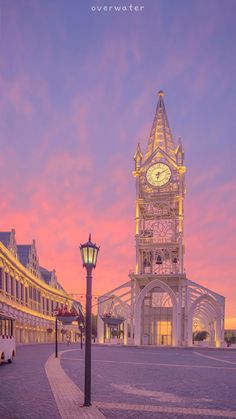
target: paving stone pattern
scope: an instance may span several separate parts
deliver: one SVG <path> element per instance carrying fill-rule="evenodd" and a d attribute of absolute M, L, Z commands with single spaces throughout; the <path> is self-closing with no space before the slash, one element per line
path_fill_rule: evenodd
<path fill-rule="evenodd" d="M 45 368 L 48 379 L 62 419 L 105 419 L 105 416 L 98 410 L 94 404 L 92 406 L 86 407 L 83 406 L 84 400 L 84 396 L 80 389 L 75 384 L 64 371 L 61 366 L 60 362 L 60 358 L 64 351 L 60 351 L 58 359 L 52 355 L 49 357 L 45 365 Z"/>
<path fill-rule="evenodd" d="M 180 417 L 189 418 L 207 418 L 207 409 L 211 412 L 208 417 L 236 417 L 236 399 L 235 395 L 236 383 L 236 351 L 197 350 L 202 356 L 197 355 L 193 350 L 158 348 L 126 348 L 94 346 L 92 353 L 93 365 L 92 370 L 93 374 L 92 383 L 92 399 L 99 402 L 99 407 L 108 419 L 147 418 L 176 418 Z M 64 370 L 79 387 L 83 389 L 83 355 L 80 350 L 62 354 L 61 364 Z M 175 408 L 172 413 L 166 412 L 147 412 L 143 411 L 143 405 L 166 407 L 167 406 Z M 125 404 L 122 409 L 112 408 L 112 403 Z M 128 408 L 133 404 L 140 404 L 140 411 Z M 178 408 L 186 408 L 184 414 L 179 414 Z M 217 410 L 217 415 L 213 416 L 213 410 Z M 109 409 L 105 403 L 111 404 Z"/>
<path fill-rule="evenodd" d="M 96 406 L 107 419 L 197 419 L 236 418 L 236 400 L 235 396 L 236 382 L 236 351 L 224 350 L 186 350 L 182 349 L 119 347 L 100 346 L 94 345 L 92 349 L 92 397 L 94 408 L 86 412 L 92 419 L 99 415 Z M 26 345 L 17 347 L 17 356 L 13 364 L 0 364 L 0 419 L 60 419 L 72 415 L 70 407 L 70 401 L 77 399 L 77 394 L 82 399 L 81 391 L 84 383 L 84 352 L 77 345 L 59 345 L 62 352 L 61 362 L 48 361 L 49 357 L 54 352 L 54 345 Z M 45 364 L 51 366 L 48 371 L 54 381 L 54 394 L 51 390 L 45 368 Z M 62 406 L 69 402 L 68 408 L 61 409 L 62 417 L 57 407 L 57 403 Z M 74 417 L 83 418 L 80 414 L 74 408 Z M 57 385 L 57 381 L 61 376 L 63 385 Z"/>
<path fill-rule="evenodd" d="M 24 345 L 17 347 L 17 355 L 12 364 L 0 364 L 0 419 L 61 419 L 45 372 L 44 365 L 47 359 L 54 349 L 54 345 Z"/>

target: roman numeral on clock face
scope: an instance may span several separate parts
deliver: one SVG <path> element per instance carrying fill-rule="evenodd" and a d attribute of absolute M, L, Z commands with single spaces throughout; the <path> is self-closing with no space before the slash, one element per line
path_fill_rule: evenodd
<path fill-rule="evenodd" d="M 146 178 L 148 182 L 150 185 L 158 187 L 163 186 L 170 180 L 171 176 L 171 171 L 168 165 L 167 165 L 163 163 L 155 163 L 149 167 L 146 173 Z"/>

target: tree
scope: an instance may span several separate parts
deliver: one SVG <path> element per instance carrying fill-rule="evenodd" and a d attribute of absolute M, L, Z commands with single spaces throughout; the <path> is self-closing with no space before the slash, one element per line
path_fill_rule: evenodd
<path fill-rule="evenodd" d="M 97 315 L 96 315 L 92 313 L 92 335 L 95 337 L 97 337 Z"/>
<path fill-rule="evenodd" d="M 202 341 L 206 339 L 207 339 L 207 338 L 209 334 L 207 331 L 203 330 L 201 331 L 195 332 L 193 335 L 193 341 Z"/>
<path fill-rule="evenodd" d="M 225 331 L 224 339 L 227 344 L 228 345 L 230 346 L 233 342 L 234 341 L 234 337 L 232 332 L 228 331 L 226 333 Z"/>

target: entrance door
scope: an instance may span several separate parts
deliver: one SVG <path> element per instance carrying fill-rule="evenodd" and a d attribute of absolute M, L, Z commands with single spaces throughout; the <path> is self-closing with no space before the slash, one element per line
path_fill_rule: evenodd
<path fill-rule="evenodd" d="M 171 300 L 168 294 L 160 288 L 156 287 L 145 296 L 142 307 L 142 344 L 145 344 L 161 346 L 172 346 L 172 323 L 173 309 Z"/>
<path fill-rule="evenodd" d="M 157 345 L 163 345 L 168 346 L 166 345 L 171 345 L 172 341 L 172 334 L 171 325 L 171 321 L 159 321 L 157 324 Z"/>

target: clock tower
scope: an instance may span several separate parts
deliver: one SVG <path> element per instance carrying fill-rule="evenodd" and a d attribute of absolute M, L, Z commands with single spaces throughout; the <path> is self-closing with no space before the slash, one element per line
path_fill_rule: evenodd
<path fill-rule="evenodd" d="M 207 344 L 219 347 L 224 343 L 224 297 L 192 281 L 186 277 L 184 266 L 184 215 L 185 177 L 184 152 L 180 139 L 177 146 L 174 142 L 168 120 L 164 102 L 164 93 L 159 90 L 157 106 L 146 150 L 143 155 L 138 144 L 134 157 L 135 167 L 133 173 L 136 183 L 135 235 L 136 247 L 136 262 L 134 272 L 129 273 L 129 281 L 108 292 L 99 298 L 98 339 L 101 344 L 112 337 L 111 331 L 117 326 L 122 333 L 124 344 L 167 346 L 192 346 L 194 342 L 194 336 L 200 331 L 207 331 L 208 340 Z"/>
<path fill-rule="evenodd" d="M 131 326 L 131 334 L 135 336 L 134 344 L 166 345 L 177 346 L 184 337 L 182 299 L 187 299 L 185 290 L 186 278 L 184 271 L 184 248 L 183 229 L 184 211 L 185 179 L 184 152 L 181 142 L 175 147 L 165 108 L 163 91 L 159 91 L 157 106 L 145 154 L 143 156 L 139 144 L 134 157 L 135 167 L 133 174 L 136 179 L 136 213 L 135 217 L 136 261 L 135 273 L 130 274 L 131 284 L 132 317 Z"/>
<path fill-rule="evenodd" d="M 136 179 L 136 266 L 135 273 L 140 275 L 151 274 L 160 276 L 165 275 L 170 275 L 183 274 L 184 270 L 184 253 L 183 230 L 185 186 L 185 180 L 184 151 L 180 141 L 177 147 L 175 147 L 165 108 L 163 97 L 164 93 L 159 91 L 156 111 L 148 143 L 146 152 L 143 157 L 139 144 L 134 157 L 135 163 L 135 170 L 133 174 Z"/>

